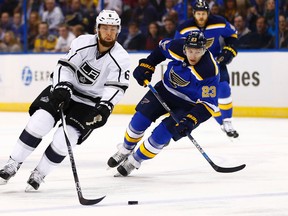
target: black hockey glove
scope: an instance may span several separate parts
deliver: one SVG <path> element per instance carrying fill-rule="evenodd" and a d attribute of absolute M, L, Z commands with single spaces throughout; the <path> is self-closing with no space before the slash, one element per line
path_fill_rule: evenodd
<path fill-rule="evenodd" d="M 87 115 L 87 116 L 86 120 L 85 120 L 87 128 L 91 129 L 95 129 L 101 127 L 106 123 L 109 116 L 113 108 L 113 106 L 111 103 L 101 102 Z"/>
<path fill-rule="evenodd" d="M 148 80 L 150 82 L 152 78 L 152 74 L 153 74 L 155 70 L 155 66 L 147 59 L 140 59 L 139 62 L 139 64 L 135 69 L 133 73 L 134 78 L 136 79 L 139 85 L 144 86 L 144 80 Z"/>
<path fill-rule="evenodd" d="M 63 109 L 65 109 L 68 107 L 73 91 L 73 87 L 71 83 L 67 82 L 59 82 L 54 88 L 50 96 L 50 102 L 56 111 L 58 111 L 61 105 L 63 105 Z"/>
<path fill-rule="evenodd" d="M 218 59 L 216 59 L 219 65 L 226 65 L 230 63 L 231 63 L 232 59 L 237 55 L 237 50 L 235 49 L 231 46 L 224 46 L 221 52 L 217 58 Z"/>
<path fill-rule="evenodd" d="M 188 132 L 190 134 L 195 127 L 196 123 L 197 125 L 197 120 L 192 114 L 188 114 L 180 120 L 179 124 L 176 124 L 175 127 L 177 133 L 182 137 L 183 137 L 187 136 Z"/>

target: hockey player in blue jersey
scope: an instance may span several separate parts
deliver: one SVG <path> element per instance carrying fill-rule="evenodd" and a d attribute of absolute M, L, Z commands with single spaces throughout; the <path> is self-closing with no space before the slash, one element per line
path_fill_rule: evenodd
<path fill-rule="evenodd" d="M 186 21 L 177 28 L 175 35 L 175 39 L 187 36 L 191 31 L 201 31 L 207 39 L 207 47 L 216 59 L 219 65 L 220 77 L 219 89 L 218 93 L 219 101 L 218 99 L 219 107 L 222 115 L 214 119 L 221 125 L 222 130 L 231 138 L 237 138 L 239 135 L 237 131 L 233 128 L 232 123 L 232 115 L 233 109 L 231 93 L 231 89 L 229 83 L 229 76 L 227 66 L 237 54 L 237 51 L 235 47 L 235 44 L 237 40 L 237 33 L 234 27 L 221 16 L 216 16 L 209 14 L 209 7 L 208 3 L 203 0 L 196 0 L 193 5 L 193 9 L 194 17 Z M 222 46 L 221 40 L 223 37 L 225 46 Z"/>
<path fill-rule="evenodd" d="M 133 72 L 133 76 L 142 87 L 145 80 L 151 81 L 152 75 L 156 66 L 161 62 L 167 59 L 171 60 L 168 64 L 163 80 L 156 84 L 155 88 L 180 121 L 178 125 L 171 116 L 166 117 L 153 131 L 150 137 L 143 142 L 135 152 L 133 151 L 137 144 L 142 138 L 146 129 L 161 116 L 168 113 L 149 90 L 136 107 L 136 111 L 126 130 L 123 143 L 118 144 L 118 151 L 108 161 L 108 167 L 117 167 L 118 172 L 123 176 L 129 175 L 132 170 L 139 168 L 142 161 L 153 158 L 170 142 L 171 138 L 176 141 L 183 137 L 212 116 L 220 115 L 217 100 L 217 92 L 219 80 L 218 66 L 211 53 L 206 48 L 206 39 L 202 33 L 197 32 L 193 32 L 185 38 L 173 40 L 164 39 L 160 42 L 158 47 L 145 59 L 140 59 L 139 64 Z"/>

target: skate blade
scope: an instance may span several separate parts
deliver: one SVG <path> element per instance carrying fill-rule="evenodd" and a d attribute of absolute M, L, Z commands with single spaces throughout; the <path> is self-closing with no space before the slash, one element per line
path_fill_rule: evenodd
<path fill-rule="evenodd" d="M 25 190 L 25 192 L 35 192 L 36 191 L 32 186 L 28 184 Z"/>
<path fill-rule="evenodd" d="M 115 175 L 114 173 L 114 177 L 126 177 L 120 174 L 121 173 L 116 173 Z"/>
<path fill-rule="evenodd" d="M 0 181 L 0 185 L 6 185 L 8 181 L 9 180 L 2 179 L 1 177 Z"/>
<path fill-rule="evenodd" d="M 236 137 L 231 136 L 233 137 L 230 137 L 226 135 L 226 136 L 230 141 L 231 142 L 236 144 L 237 143 L 240 141 L 239 136 L 235 138 Z"/>

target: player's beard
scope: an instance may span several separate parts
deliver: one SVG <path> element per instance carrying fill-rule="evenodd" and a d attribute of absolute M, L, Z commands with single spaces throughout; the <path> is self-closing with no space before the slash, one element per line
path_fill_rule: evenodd
<path fill-rule="evenodd" d="M 204 27 L 206 24 L 207 20 L 203 18 L 198 19 L 200 20 L 196 20 L 197 25 L 200 27 Z"/>
<path fill-rule="evenodd" d="M 110 47 L 114 46 L 115 42 L 116 42 L 116 40 L 110 41 L 105 41 L 102 37 L 100 31 L 99 33 L 99 37 L 98 35 L 99 42 L 102 46 L 110 48 L 108 47 Z"/>

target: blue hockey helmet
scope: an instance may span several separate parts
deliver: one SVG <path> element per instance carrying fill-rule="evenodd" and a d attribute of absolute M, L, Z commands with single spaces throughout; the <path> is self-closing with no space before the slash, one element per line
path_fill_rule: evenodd
<path fill-rule="evenodd" d="M 193 11 L 195 12 L 196 11 L 205 11 L 209 12 L 209 4 L 204 0 L 196 0 L 192 7 L 193 7 Z"/>
<path fill-rule="evenodd" d="M 186 38 L 186 39 L 185 43 L 184 48 L 186 47 L 197 48 L 204 48 L 204 49 L 206 48 L 206 44 L 207 40 L 202 32 L 197 31 L 193 31 L 189 33 L 189 34 Z"/>

